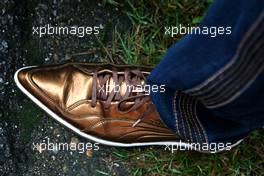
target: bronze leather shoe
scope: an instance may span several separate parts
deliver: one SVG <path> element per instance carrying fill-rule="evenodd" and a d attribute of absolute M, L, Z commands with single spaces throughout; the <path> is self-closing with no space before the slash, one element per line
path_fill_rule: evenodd
<path fill-rule="evenodd" d="M 155 145 L 174 144 L 178 142 L 179 138 L 168 128 L 162 123 L 158 114 L 150 98 L 143 89 L 139 91 L 133 89 L 132 91 L 126 88 L 130 86 L 144 86 L 146 81 L 145 78 L 152 69 L 148 67 L 121 66 L 106 64 L 67 63 L 67 64 L 36 67 L 26 67 L 18 70 L 15 75 L 15 81 L 18 87 L 33 101 L 51 116 L 61 123 L 80 135 L 89 139 L 103 144 L 115 146 L 134 146 Z"/>

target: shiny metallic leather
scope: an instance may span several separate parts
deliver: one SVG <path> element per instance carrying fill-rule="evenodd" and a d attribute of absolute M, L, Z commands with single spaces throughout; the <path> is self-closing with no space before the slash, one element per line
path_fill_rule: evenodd
<path fill-rule="evenodd" d="M 35 67 L 24 69 L 18 73 L 18 79 L 24 88 L 51 110 L 57 115 L 87 134 L 106 140 L 123 143 L 151 142 L 164 141 L 175 141 L 178 137 L 162 123 L 156 110 L 155 110 L 148 114 L 144 120 L 134 127 L 132 126 L 141 114 L 144 113 L 152 102 L 151 101 L 147 102 L 139 108 L 134 111 L 123 114 L 117 110 L 117 106 L 118 102 L 112 101 L 109 109 L 104 109 L 104 100 L 97 100 L 95 107 L 91 107 L 92 86 L 93 78 L 93 73 L 87 73 L 86 70 L 96 69 L 100 72 L 115 70 L 122 74 L 126 68 L 132 69 L 136 68 L 149 73 L 152 69 L 148 67 L 121 66 L 106 64 L 66 63 L 68 64 Z"/>

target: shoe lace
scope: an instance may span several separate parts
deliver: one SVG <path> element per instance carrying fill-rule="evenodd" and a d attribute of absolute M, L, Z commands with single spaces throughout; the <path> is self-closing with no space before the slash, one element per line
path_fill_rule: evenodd
<path fill-rule="evenodd" d="M 104 100 L 104 106 L 105 110 L 109 109 L 112 101 L 120 101 L 117 105 L 117 110 L 123 114 L 128 113 L 137 109 L 143 105 L 150 100 L 150 98 L 146 91 L 144 86 L 146 82 L 146 78 L 144 74 L 138 69 L 134 70 L 127 69 L 122 73 L 118 73 L 115 69 L 111 72 L 103 72 L 101 73 L 96 70 L 94 71 L 92 85 L 92 95 L 91 106 L 95 108 L 97 100 Z M 150 113 L 154 110 L 154 106 L 151 102 L 148 109 L 138 117 L 138 120 L 131 126 L 134 127 L 142 121 Z M 117 90 L 113 89 L 109 92 L 107 84 L 111 77 L 113 80 L 114 86 L 120 87 Z M 121 84 L 125 81 L 126 89 L 125 94 L 121 97 Z M 125 108 L 128 102 L 134 102 L 129 108 Z M 139 85 L 144 87 L 139 90 L 137 89 L 127 89 L 130 88 L 137 88 Z M 97 91 L 102 89 L 102 86 L 104 91 Z"/>

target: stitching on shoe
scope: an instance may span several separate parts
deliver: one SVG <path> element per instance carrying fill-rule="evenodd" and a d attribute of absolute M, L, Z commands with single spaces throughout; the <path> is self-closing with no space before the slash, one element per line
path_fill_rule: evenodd
<path fill-rule="evenodd" d="M 69 86 L 70 86 L 68 82 L 70 81 L 68 81 L 70 78 L 70 71 L 67 71 L 66 75 L 65 76 L 65 80 L 64 78 L 63 85 L 64 85 L 63 88 L 63 95 L 67 94 L 65 95 L 67 96 L 63 96 L 63 99 L 61 103 L 62 104 L 62 108 L 67 109 L 67 108 L 66 104 L 69 98 L 69 94 L 64 92 L 68 92 Z M 72 69 L 71 70 L 72 72 Z"/>
<path fill-rule="evenodd" d="M 43 95 L 42 96 L 46 98 L 46 99 L 54 104 L 55 104 L 55 100 L 54 100 L 45 93 L 33 80 L 32 77 L 34 72 L 36 72 L 36 70 L 29 72 L 31 73 L 29 77 L 29 81 L 32 86 L 37 90 L 41 92 Z M 62 109 L 59 107 L 58 107 L 58 108 Z"/>

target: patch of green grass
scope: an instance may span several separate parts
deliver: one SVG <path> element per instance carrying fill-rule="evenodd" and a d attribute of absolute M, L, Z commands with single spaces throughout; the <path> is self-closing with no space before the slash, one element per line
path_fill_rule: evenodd
<path fill-rule="evenodd" d="M 155 147 L 137 148 L 129 149 L 117 148 L 112 152 L 115 157 L 115 161 L 121 161 L 126 162 L 133 168 L 132 171 L 133 175 L 206 175 L 262 175 L 264 172 L 264 153 L 263 134 L 264 130 L 259 130 L 261 131 L 254 132 L 248 137 L 238 146 L 230 151 L 214 154 L 205 154 L 192 151 L 177 151 L 173 153 L 164 150 L 165 147 Z"/>
<path fill-rule="evenodd" d="M 206 11 L 212 0 L 205 1 L 199 0 L 143 0 L 134 1 L 130 0 L 119 1 L 117 0 L 104 0 L 104 4 L 114 8 L 116 7 L 120 8 L 130 21 L 132 25 L 129 30 L 125 32 L 121 32 L 115 29 L 112 35 L 111 47 L 104 46 L 112 58 L 122 60 L 127 64 L 154 65 L 158 63 L 170 45 L 178 41 L 182 36 L 177 36 L 173 38 L 164 35 L 164 26 L 190 25 L 195 26 L 201 22 Z M 263 129 L 253 133 L 241 144 L 232 150 L 216 154 L 204 154 L 192 151 L 178 151 L 172 154 L 168 151 L 165 151 L 163 147 L 152 147 L 127 149 L 119 148 L 115 148 L 113 152 L 114 160 L 127 163 L 132 169 L 132 175 L 224 175 L 263 175 L 264 171 L 264 158 Z"/>
<path fill-rule="evenodd" d="M 197 25 L 203 17 L 204 13 L 210 4 L 212 2 L 192 0 L 187 1 L 183 0 L 182 1 L 168 0 L 158 1 L 160 0 L 142 0 L 136 1 L 128 0 L 122 1 L 104 0 L 104 4 L 120 8 L 130 21 L 132 25 L 130 29 L 125 32 L 121 32 L 116 29 L 113 32 L 111 44 L 113 48 L 108 48 L 108 53 L 111 53 L 111 58 L 117 58 L 127 64 L 150 65 L 154 65 L 158 63 L 170 45 L 179 40 L 182 36 L 177 36 L 173 38 L 164 35 L 165 27 L 170 26 L 178 26 L 179 24 L 186 25 Z"/>

